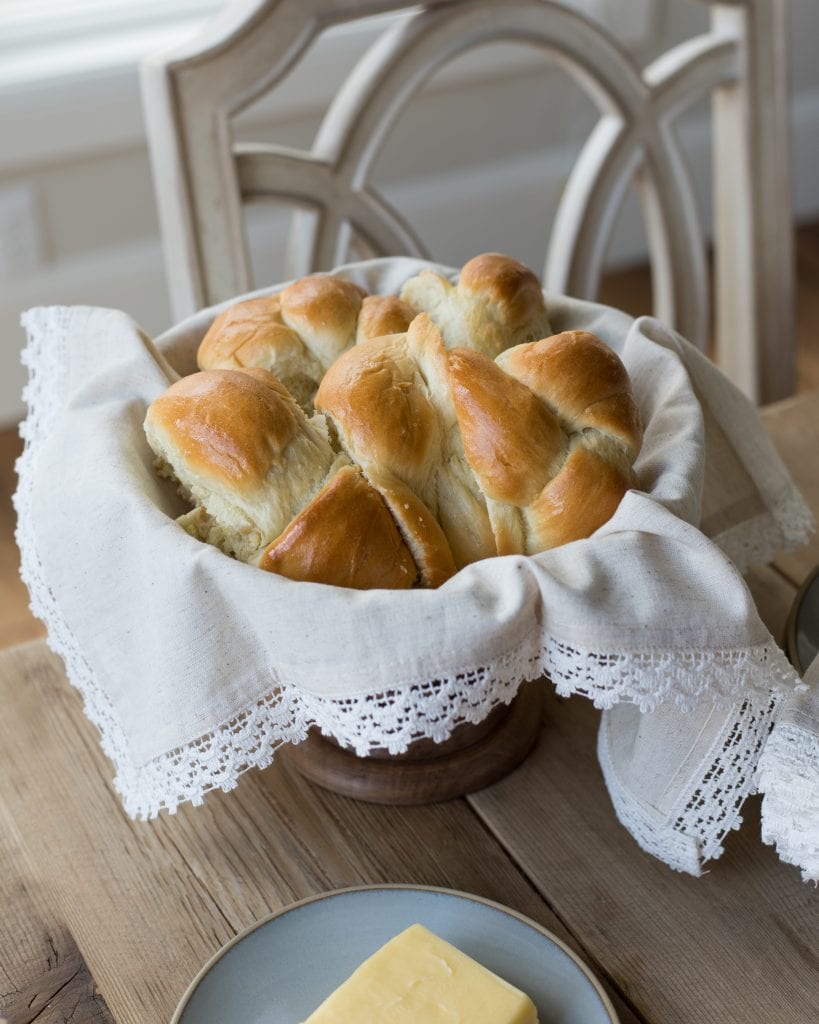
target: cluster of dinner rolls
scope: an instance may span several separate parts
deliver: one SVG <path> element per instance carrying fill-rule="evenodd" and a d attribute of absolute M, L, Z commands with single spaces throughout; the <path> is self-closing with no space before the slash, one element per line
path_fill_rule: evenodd
<path fill-rule="evenodd" d="M 274 296 L 240 302 L 216 318 L 198 350 L 201 372 L 182 378 L 150 405 L 144 427 L 160 473 L 174 479 L 194 508 L 178 520 L 189 533 L 242 560 L 290 578 L 358 588 L 437 587 L 468 563 L 499 554 L 533 554 L 589 535 L 610 518 L 634 478 L 632 467 L 643 436 L 627 372 L 616 354 L 591 334 L 575 330 L 552 335 L 540 285 L 533 273 L 509 257 L 488 253 L 465 264 L 456 285 L 427 269 L 408 281 L 397 296 L 366 296 L 356 285 L 327 274 L 300 280 Z"/>

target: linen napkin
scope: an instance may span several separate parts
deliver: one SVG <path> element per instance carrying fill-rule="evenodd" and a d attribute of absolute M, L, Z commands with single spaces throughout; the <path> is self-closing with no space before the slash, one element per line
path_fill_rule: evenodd
<path fill-rule="evenodd" d="M 676 868 L 699 876 L 706 862 L 721 855 L 726 834 L 742 825 L 741 808 L 746 797 L 758 788 L 765 793 L 762 810 L 762 836 L 767 843 L 776 843 L 782 859 L 802 866 L 805 880 L 819 879 L 819 701 L 799 692 L 786 702 L 775 689 L 770 693 L 744 692 L 731 708 L 704 700 L 688 715 L 669 703 L 644 715 L 624 703 L 603 714 L 598 739 L 598 757 L 618 817 L 644 849 Z M 706 437 L 704 487 L 700 528 L 726 552 L 740 571 L 771 560 L 777 549 L 794 546 L 809 535 L 812 526 L 804 508 L 792 501 L 792 484 L 749 402 L 696 350 L 675 333 L 655 322 L 643 322 L 643 329 L 659 343 L 673 346 L 684 362 L 702 408 Z"/>
<path fill-rule="evenodd" d="M 806 690 L 795 694 L 785 703 L 762 754 L 758 771 L 758 787 L 763 792 L 762 811 L 762 836 L 765 842 L 775 845 L 782 860 L 801 867 L 803 880 L 819 883 L 819 655 L 812 662 L 804 676 Z"/>
<path fill-rule="evenodd" d="M 522 681 L 546 674 L 562 694 L 580 693 L 603 707 L 634 714 L 662 709 L 670 733 L 685 710 L 714 704 L 726 718 L 750 700 L 761 710 L 747 726 L 756 738 L 743 746 L 742 787 L 754 776 L 758 753 L 776 710 L 799 681 L 765 628 L 737 568 L 698 524 L 735 557 L 738 551 L 764 560 L 775 547 L 806 538 L 811 518 L 748 403 L 702 355 L 650 317 L 635 321 L 607 307 L 546 295 L 553 328 L 590 330 L 618 352 L 629 370 L 646 432 L 636 469 L 643 490 L 628 492 L 616 513 L 594 536 L 532 557 L 508 556 L 474 563 L 434 591 L 356 591 L 288 580 L 237 562 L 189 536 L 172 520 L 183 510 L 171 484 L 158 478 L 141 428 L 147 406 L 179 374 L 194 372 L 197 344 L 221 306 L 201 312 L 152 342 L 124 312 L 83 307 L 37 309 L 26 314 L 29 414 L 16 498 L 23 576 L 55 650 L 61 655 L 116 770 L 115 784 L 130 815 L 150 817 L 187 799 L 197 803 L 214 787 L 230 789 L 244 769 L 266 766 L 280 743 L 300 741 L 312 724 L 363 754 L 382 745 L 397 753 L 419 736 L 442 740 L 462 721 L 480 721 L 496 704 L 510 701 Z M 390 259 L 348 265 L 338 271 L 372 292 L 394 292 L 424 265 L 455 275 L 456 271 L 415 260 Z M 703 779 L 679 749 L 658 744 L 655 755 L 674 778 L 676 799 L 694 800 Z M 615 791 L 609 763 L 601 756 L 616 806 L 624 793 L 641 801 L 645 778 L 633 771 Z M 694 871 L 713 848 L 680 858 L 660 842 L 652 851 L 675 866 Z M 706 797 L 718 833 L 735 822 L 715 794 Z M 621 729 L 614 747 L 627 758 L 634 745 Z M 620 815 L 638 839 L 650 848 L 628 815 Z"/>

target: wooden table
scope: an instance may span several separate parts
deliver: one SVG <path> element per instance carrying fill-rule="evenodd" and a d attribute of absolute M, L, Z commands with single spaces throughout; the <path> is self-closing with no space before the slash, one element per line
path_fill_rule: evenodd
<path fill-rule="evenodd" d="M 520 770 L 480 794 L 433 806 L 400 808 L 366 805 L 316 789 L 278 763 L 264 772 L 250 771 L 231 794 L 212 793 L 201 808 L 183 807 L 176 816 L 136 824 L 125 816 L 110 783 L 112 772 L 59 662 L 39 640 L 0 654 L 0 1011 L 12 1024 L 57 1022 L 167 1023 L 190 979 L 214 951 L 253 921 L 294 900 L 326 890 L 369 883 L 399 882 L 442 886 L 483 895 L 526 914 L 567 941 L 601 977 L 624 1022 L 650 1024 L 814 1024 L 819 1016 L 819 896 L 759 840 L 758 798 L 747 801 L 744 828 L 728 837 L 725 853 L 700 880 L 676 873 L 642 852 L 614 817 L 595 757 L 597 714 L 587 701 L 548 699 L 539 743 Z M 768 408 L 764 420 L 814 511 L 819 514 L 819 399 L 818 392 Z M 796 587 L 819 558 L 819 540 L 750 575 L 763 616 L 779 637 Z"/>

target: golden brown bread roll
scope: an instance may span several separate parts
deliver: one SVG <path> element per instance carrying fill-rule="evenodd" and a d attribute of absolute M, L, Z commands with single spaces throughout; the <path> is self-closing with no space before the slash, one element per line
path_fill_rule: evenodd
<path fill-rule="evenodd" d="M 347 461 L 332 449 L 322 418 L 308 419 L 283 385 L 269 371 L 255 368 L 243 371 L 219 370 L 196 373 L 180 379 L 150 405 L 145 422 L 146 437 L 157 458 L 159 472 L 175 478 L 197 507 L 181 520 L 183 526 L 201 539 L 210 541 L 243 561 L 256 561 L 263 548 L 283 531 L 292 519 L 323 486 L 331 471 Z"/>
<path fill-rule="evenodd" d="M 309 418 L 274 375 L 263 368 L 210 370 L 180 380 L 150 406 L 145 427 L 161 473 L 175 478 L 196 507 L 178 520 L 187 531 L 236 557 L 290 578 L 358 588 L 438 586 L 464 565 L 496 554 L 533 553 L 588 536 L 609 519 L 634 479 L 632 467 L 643 436 L 626 369 L 615 354 L 591 334 L 574 330 L 508 347 L 503 340 L 531 334 L 538 323 L 549 323 L 535 276 L 509 258 L 487 253 L 466 265 L 456 287 L 425 271 L 401 292 L 416 301 L 432 292 L 443 297 L 435 309 L 451 334 L 447 343 L 430 315 L 418 314 L 406 329 L 407 306 L 395 297 L 362 297 L 359 289 L 327 276 L 304 279 L 270 299 L 239 304 L 214 323 L 200 350 L 200 359 L 265 357 L 282 372 L 305 365 L 304 348 L 317 366 L 316 414 Z M 451 345 L 459 330 L 467 332 L 471 346 Z M 258 336 L 248 326 L 265 320 Z M 478 345 L 500 353 L 492 359 Z M 339 352 L 325 373 L 322 364 Z"/>
<path fill-rule="evenodd" d="M 546 337 L 552 333 L 540 283 L 531 270 L 511 257 L 496 253 L 485 253 L 470 260 L 463 266 L 456 286 L 434 271 L 424 270 L 406 282 L 401 291 L 401 297 L 415 312 L 427 312 L 441 332 L 446 348 L 463 347 L 475 348 L 493 358 L 507 348 Z"/>
<path fill-rule="evenodd" d="M 216 317 L 200 344 L 197 359 L 200 370 L 221 369 L 264 368 L 275 374 L 306 412 L 310 412 L 313 396 L 322 376 L 339 354 L 357 341 L 407 329 L 415 312 L 395 296 L 369 296 L 355 284 L 331 275 L 314 275 L 300 279 L 275 295 L 246 300 L 230 307 Z"/>
<path fill-rule="evenodd" d="M 267 546 L 258 564 L 262 568 L 294 579 L 362 589 L 380 588 L 405 589 L 417 584 L 417 570 L 411 553 L 385 503 L 376 490 L 367 483 L 358 468 L 343 466 L 286 528 L 282 534 Z"/>

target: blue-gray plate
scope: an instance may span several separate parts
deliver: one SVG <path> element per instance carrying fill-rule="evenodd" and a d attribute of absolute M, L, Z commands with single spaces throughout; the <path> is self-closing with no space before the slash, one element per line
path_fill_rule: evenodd
<path fill-rule="evenodd" d="M 339 890 L 298 902 L 256 923 L 225 946 L 202 969 L 185 994 L 173 1018 L 173 1024 L 299 1024 L 366 959 L 384 943 L 414 922 L 420 923 L 529 995 L 537 1006 L 541 1024 L 617 1024 L 618 1019 L 608 997 L 591 972 L 561 940 L 531 920 L 500 905 L 478 897 L 443 889 L 402 886 L 380 886 Z"/>

